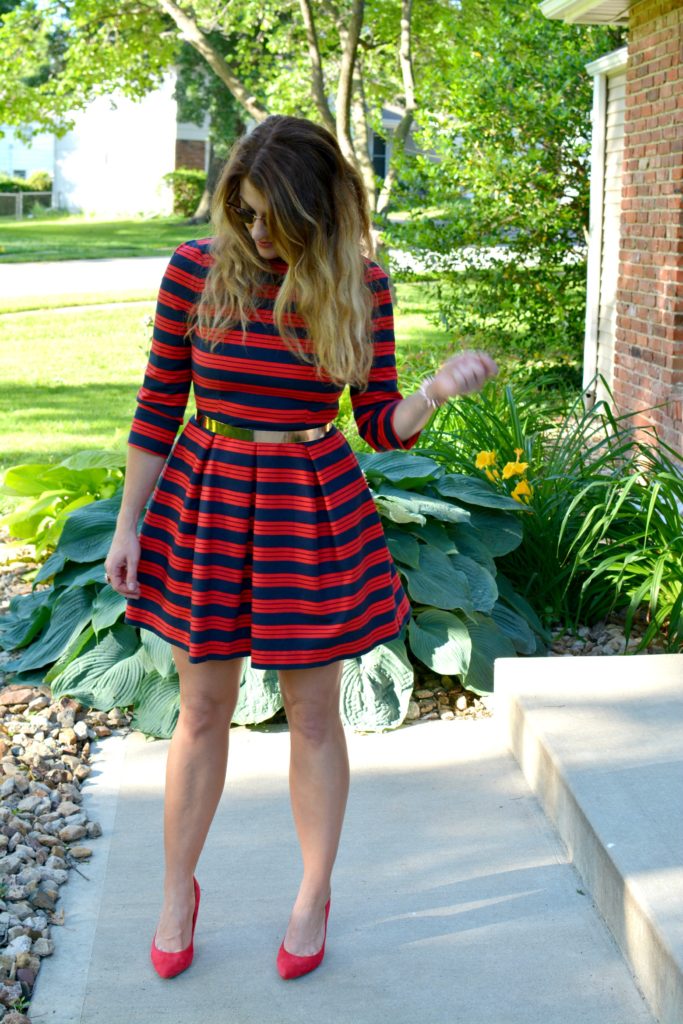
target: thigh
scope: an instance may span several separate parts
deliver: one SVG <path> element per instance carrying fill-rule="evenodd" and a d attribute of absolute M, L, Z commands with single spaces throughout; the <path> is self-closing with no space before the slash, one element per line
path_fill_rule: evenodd
<path fill-rule="evenodd" d="M 180 705 L 182 710 L 198 713 L 225 715 L 231 717 L 237 702 L 244 665 L 244 657 L 226 660 L 209 660 L 198 663 L 191 663 L 186 650 L 172 645 L 172 653 L 178 671 L 180 683 Z"/>

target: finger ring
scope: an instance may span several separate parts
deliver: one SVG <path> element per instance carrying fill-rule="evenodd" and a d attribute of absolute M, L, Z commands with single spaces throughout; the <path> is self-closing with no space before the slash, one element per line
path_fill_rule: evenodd
<path fill-rule="evenodd" d="M 106 581 L 109 583 L 111 583 L 111 577 L 108 575 L 110 574 L 105 574 Z"/>

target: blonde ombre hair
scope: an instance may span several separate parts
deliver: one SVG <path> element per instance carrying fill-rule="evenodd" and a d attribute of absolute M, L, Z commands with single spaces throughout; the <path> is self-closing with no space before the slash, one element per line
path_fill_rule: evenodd
<path fill-rule="evenodd" d="M 228 203 L 240 204 L 240 183 L 245 179 L 264 196 L 268 205 L 267 226 L 269 239 L 288 267 L 274 306 L 275 325 L 288 346 L 302 361 L 314 362 L 318 376 L 323 372 L 339 387 L 349 383 L 364 388 L 372 366 L 372 293 L 365 282 L 366 266 L 364 258 L 374 255 L 367 195 L 359 174 L 343 156 L 335 137 L 323 127 L 300 117 L 270 116 L 235 144 L 217 186 L 212 204 L 212 218 L 215 230 L 211 250 L 214 259 L 193 319 L 213 349 L 221 331 L 241 324 L 243 331 L 255 310 L 254 297 L 273 272 L 269 262 L 259 255 L 249 231 Z M 292 311 L 304 319 L 314 360 L 304 350 L 290 320 Z"/>

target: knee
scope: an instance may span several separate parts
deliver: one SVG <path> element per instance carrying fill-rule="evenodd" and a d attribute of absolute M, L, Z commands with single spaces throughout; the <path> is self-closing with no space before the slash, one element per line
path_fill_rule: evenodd
<path fill-rule="evenodd" d="M 181 701 L 179 720 L 196 735 L 229 728 L 234 708 L 234 701 L 209 699 L 200 697 L 194 697 L 184 702 Z"/>
<path fill-rule="evenodd" d="M 286 702 L 285 708 L 292 737 L 313 746 L 321 746 L 335 729 L 340 728 L 340 721 L 338 708 L 325 703 L 313 702 L 305 700 L 295 700 Z"/>

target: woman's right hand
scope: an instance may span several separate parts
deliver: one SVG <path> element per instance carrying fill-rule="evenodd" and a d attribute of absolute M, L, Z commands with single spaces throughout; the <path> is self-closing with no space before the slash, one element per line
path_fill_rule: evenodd
<path fill-rule="evenodd" d="M 116 530 L 109 552 L 104 562 L 109 584 L 122 596 L 132 599 L 139 599 L 140 593 L 137 572 L 140 556 L 140 543 L 135 529 Z"/>

